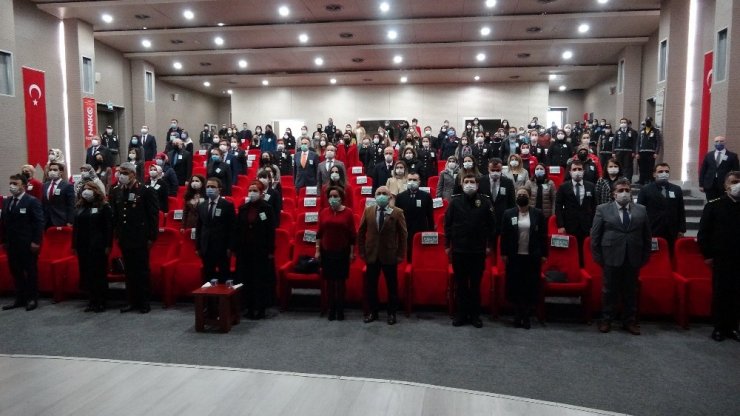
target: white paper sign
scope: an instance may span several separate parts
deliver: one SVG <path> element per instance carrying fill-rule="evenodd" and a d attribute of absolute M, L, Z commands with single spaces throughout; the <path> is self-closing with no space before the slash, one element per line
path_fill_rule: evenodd
<path fill-rule="evenodd" d="M 318 195 L 318 190 L 316 186 L 309 186 L 305 188 L 306 190 L 306 195 L 309 195 L 314 196 Z"/>
<path fill-rule="evenodd" d="M 316 241 L 317 235 L 316 231 L 310 230 L 305 230 L 304 232 L 303 241 L 306 242 L 311 243 L 315 243 Z"/>
<path fill-rule="evenodd" d="M 199 149 L 198 154 L 202 156 L 206 155 L 206 150 L 204 149 L 201 150 L 200 151 Z"/>
<path fill-rule="evenodd" d="M 354 166 L 351 171 L 353 175 L 361 175 L 363 172 L 363 167 L 361 166 Z"/>
<path fill-rule="evenodd" d="M 372 195 L 372 186 L 362 186 L 361 189 L 361 195 Z"/>
<path fill-rule="evenodd" d="M 197 237 L 197 229 L 192 227 L 190 235 L 191 240 L 195 240 Z"/>
<path fill-rule="evenodd" d="M 422 232 L 421 235 L 421 244 L 424 245 L 438 245 L 439 243 L 439 234 L 436 232 Z"/>
<path fill-rule="evenodd" d="M 317 212 L 306 212 L 305 215 L 305 223 L 317 223 L 318 221 L 319 213 Z"/>
<path fill-rule="evenodd" d="M 443 199 L 439 197 L 433 199 L 433 207 L 434 209 L 441 208 L 444 206 Z"/>
<path fill-rule="evenodd" d="M 652 238 L 651 241 L 651 251 L 655 252 L 659 251 L 659 246 L 658 239 L 656 238 Z"/>
<path fill-rule="evenodd" d="M 313 197 L 307 197 L 305 198 L 304 199 L 304 207 L 316 207 L 317 205 L 317 198 Z"/>
<path fill-rule="evenodd" d="M 247 165 L 250 169 L 252 167 L 253 163 L 253 161 L 247 161 Z"/>
<path fill-rule="evenodd" d="M 561 172 L 561 167 L 559 166 L 550 166 L 549 169 L 550 174 L 560 174 Z"/>
<path fill-rule="evenodd" d="M 430 187 L 420 187 L 419 190 L 420 190 L 427 193 L 431 193 L 431 191 Z"/>
<path fill-rule="evenodd" d="M 551 245 L 552 247 L 563 248 L 568 248 L 569 246 L 569 236 L 565 235 L 553 234 L 551 237 Z"/>
<path fill-rule="evenodd" d="M 365 207 L 376 206 L 376 200 L 373 198 L 367 198 L 365 202 Z"/>
<path fill-rule="evenodd" d="M 183 217 L 183 210 L 175 210 L 173 214 L 173 219 L 176 220 L 181 221 Z"/>
<path fill-rule="evenodd" d="M 249 161 L 254 161 L 256 159 L 256 155 L 254 154 L 248 154 L 247 159 Z"/>
<path fill-rule="evenodd" d="M 360 185 L 367 184 L 367 176 L 358 176 L 356 179 L 356 184 Z"/>

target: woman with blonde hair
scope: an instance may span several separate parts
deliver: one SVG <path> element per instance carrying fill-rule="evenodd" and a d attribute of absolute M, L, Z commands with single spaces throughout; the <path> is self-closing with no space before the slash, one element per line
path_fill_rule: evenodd
<path fill-rule="evenodd" d="M 407 182 L 408 170 L 405 162 L 401 161 L 395 161 L 394 167 L 392 175 L 387 181 L 385 185 L 388 187 L 390 193 L 395 196 L 402 192 L 406 190 L 407 186 Z"/>
<path fill-rule="evenodd" d="M 513 181 L 516 188 L 521 187 L 525 185 L 529 178 L 528 172 L 524 169 L 521 157 L 517 154 L 511 154 L 508 159 L 508 171 L 505 172 L 504 175 Z"/>

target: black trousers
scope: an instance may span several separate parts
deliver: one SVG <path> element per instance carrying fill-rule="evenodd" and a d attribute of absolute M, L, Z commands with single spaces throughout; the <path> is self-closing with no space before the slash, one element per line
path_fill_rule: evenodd
<path fill-rule="evenodd" d="M 726 332 L 738 329 L 738 324 L 740 320 L 740 276 L 738 276 L 738 261 L 730 262 L 715 258 L 713 266 L 713 282 L 712 305 L 712 313 L 715 329 Z"/>
<path fill-rule="evenodd" d="M 631 181 L 634 173 L 632 151 L 615 151 L 614 153 L 615 157 L 621 165 L 624 176 Z"/>
<path fill-rule="evenodd" d="M 222 283 L 230 279 L 231 274 L 230 271 L 230 259 L 227 255 L 226 250 L 218 251 L 213 250 L 202 254 L 201 258 L 203 265 L 202 274 L 203 272 L 203 281 L 206 282 L 212 279 L 217 279 Z"/>
<path fill-rule="evenodd" d="M 624 324 L 628 324 L 636 321 L 637 315 L 637 293 L 639 268 L 625 264 L 621 266 L 606 266 L 603 268 L 604 276 L 602 292 L 603 308 L 603 320 L 611 322 L 615 316 L 615 310 L 621 297 L 623 304 L 623 310 L 622 319 Z"/>
<path fill-rule="evenodd" d="M 649 183 L 654 180 L 653 176 L 653 172 L 656 161 L 654 152 L 640 152 L 639 155 L 638 165 L 639 169 L 639 183 L 644 185 Z"/>
<path fill-rule="evenodd" d="M 78 260 L 81 290 L 89 294 L 89 300 L 91 304 L 96 305 L 104 306 L 106 302 L 106 295 L 108 286 L 107 277 L 107 263 L 108 257 L 105 253 L 104 249 L 100 250 L 90 250 L 84 251 L 78 250 Z"/>
<path fill-rule="evenodd" d="M 715 178 L 713 184 L 711 188 L 704 188 L 705 194 L 708 202 L 709 201 L 719 198 L 725 194 L 724 185 Z"/>
<path fill-rule="evenodd" d="M 16 296 L 16 303 L 21 304 L 25 304 L 38 299 L 38 270 L 37 266 L 38 260 L 38 255 L 31 252 L 30 247 L 30 243 L 23 243 L 19 244 L 12 241 L 12 236 L 7 236 L 11 241 L 8 242 L 7 249 L 7 254 L 10 272 L 14 280 Z"/>
<path fill-rule="evenodd" d="M 377 313 L 379 308 L 378 291 L 378 283 L 381 270 L 384 276 L 388 295 L 388 302 L 387 309 L 389 314 L 395 314 L 399 303 L 397 275 L 397 264 L 381 264 L 379 260 L 375 262 L 367 264 L 367 269 L 364 284 L 364 297 L 367 304 L 368 308 L 371 313 Z"/>
<path fill-rule="evenodd" d="M 273 304 L 275 291 L 274 262 L 265 255 L 252 252 L 241 253 L 237 259 L 238 282 L 244 283 L 243 297 L 247 309 L 255 311 L 263 311 Z"/>
<path fill-rule="evenodd" d="M 149 307 L 150 298 L 150 278 L 149 255 L 149 250 L 146 245 L 139 247 L 135 247 L 121 248 L 122 255 L 125 267 L 125 278 L 129 302 L 132 307 L 139 308 Z"/>
<path fill-rule="evenodd" d="M 478 318 L 480 314 L 480 285 L 485 265 L 485 253 L 453 253 L 452 259 L 453 273 L 455 283 L 456 313 L 458 317 Z"/>
<path fill-rule="evenodd" d="M 517 316 L 522 317 L 528 317 L 539 299 L 541 267 L 541 259 L 530 255 L 517 255 L 509 256 L 506 266 L 506 296 L 508 301 L 516 307 Z"/>

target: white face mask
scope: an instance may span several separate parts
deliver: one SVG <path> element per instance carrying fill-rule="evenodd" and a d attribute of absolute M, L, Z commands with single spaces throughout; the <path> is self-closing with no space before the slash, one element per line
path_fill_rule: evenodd
<path fill-rule="evenodd" d="M 228 149 L 229 148 L 225 145 L 220 145 L 219 148 L 222 152 L 226 152 Z"/>
<path fill-rule="evenodd" d="M 583 179 L 583 171 L 572 171 L 571 174 L 571 178 L 576 181 L 579 181 Z"/>
<path fill-rule="evenodd" d="M 521 153 L 524 155 L 528 155 L 530 153 L 530 149 L 528 148 L 523 148 L 525 149 L 521 149 Z"/>
<path fill-rule="evenodd" d="M 60 175 L 60 171 L 51 171 L 51 169 L 48 173 L 49 178 L 54 179 L 54 180 L 59 179 Z"/>
<path fill-rule="evenodd" d="M 448 165 L 447 165 L 450 170 L 455 170 L 457 167 L 457 163 L 455 162 L 448 162 Z"/>
<path fill-rule="evenodd" d="M 668 181 L 670 177 L 670 173 L 662 172 L 656 174 L 656 181 L 659 182 L 666 182 Z"/>
<path fill-rule="evenodd" d="M 463 162 L 463 167 L 466 169 L 471 169 L 473 166 L 473 162 L 469 162 Z"/>
<path fill-rule="evenodd" d="M 740 198 L 740 183 L 737 183 L 730 186 L 730 195 L 734 197 L 735 198 Z"/>
<path fill-rule="evenodd" d="M 192 189 L 197 190 L 201 189 L 202 185 L 202 183 L 198 181 L 193 181 L 191 184 Z"/>
<path fill-rule="evenodd" d="M 129 154 L 129 160 L 135 160 L 136 158 L 136 154 Z"/>
<path fill-rule="evenodd" d="M 119 174 L 118 181 L 123 185 L 128 185 L 130 182 L 130 177 L 127 175 L 125 175 L 121 174 L 120 176 Z"/>
<path fill-rule="evenodd" d="M 269 179 L 267 178 L 259 178 L 259 181 L 264 185 L 267 187 L 269 184 Z"/>
<path fill-rule="evenodd" d="M 112 129 L 106 129 L 106 133 L 108 134 L 112 134 L 113 130 L 112 132 Z"/>
<path fill-rule="evenodd" d="M 557 134 L 557 139 L 563 139 L 565 136 L 562 134 Z"/>
<path fill-rule="evenodd" d="M 99 145 L 99 141 L 97 140 L 92 140 L 91 142 L 92 146 L 97 146 Z"/>
<path fill-rule="evenodd" d="M 405 157 L 406 160 L 412 160 L 413 158 L 413 154 L 409 153 L 410 154 L 406 154 Z"/>
<path fill-rule="evenodd" d="M 393 156 L 391 155 L 385 155 L 385 159 L 386 163 L 391 163 L 393 160 Z"/>
<path fill-rule="evenodd" d="M 258 200 L 260 195 L 259 192 L 251 191 L 249 192 L 248 193 L 248 198 L 249 202 L 254 202 Z"/>
<path fill-rule="evenodd" d="M 405 170 L 403 169 L 398 168 L 396 169 L 395 170 L 395 174 L 399 176 L 405 175 L 404 174 Z"/>
<path fill-rule="evenodd" d="M 325 154 L 327 159 L 333 159 L 335 155 L 334 151 L 326 151 L 326 153 Z"/>
<path fill-rule="evenodd" d="M 494 172 L 490 172 L 489 175 L 491 179 L 495 181 L 500 179 L 502 173 L 500 171 L 496 171 Z"/>
<path fill-rule="evenodd" d="M 320 142 L 320 146 L 324 147 L 326 145 L 326 141 L 322 140 Z"/>
<path fill-rule="evenodd" d="M 142 128 L 141 130 L 141 134 L 146 134 L 148 133 L 148 129 Z"/>
<path fill-rule="evenodd" d="M 335 173 L 331 173 L 330 178 L 333 181 L 337 181 L 341 178 L 340 177 L 339 173 L 333 172 Z"/>
<path fill-rule="evenodd" d="M 152 179 L 156 179 L 158 175 L 158 171 L 156 170 L 150 170 L 150 178 Z"/>
<path fill-rule="evenodd" d="M 624 130 L 625 128 L 626 130 L 627 125 L 626 123 L 620 123 L 620 128 Z"/>
<path fill-rule="evenodd" d="M 631 197 L 630 192 L 626 191 L 628 192 L 624 192 L 616 193 L 615 199 L 618 204 L 623 206 L 628 204 L 630 200 Z"/>
<path fill-rule="evenodd" d="M 519 162 L 516 160 L 512 160 L 509 162 L 509 166 L 513 167 L 514 168 L 518 167 L 519 166 Z"/>
<path fill-rule="evenodd" d="M 611 167 L 607 168 L 607 170 L 610 175 L 617 175 L 619 172 L 619 168 L 617 167 Z"/>
<path fill-rule="evenodd" d="M 9 190 L 12 195 L 16 196 L 20 194 L 21 192 L 21 188 L 18 186 L 14 184 L 9 186 Z"/>
<path fill-rule="evenodd" d="M 379 139 L 378 138 L 374 138 L 373 141 L 374 144 L 378 144 L 379 143 Z"/>
<path fill-rule="evenodd" d="M 477 184 L 475 184 L 467 183 L 463 185 L 463 192 L 467 195 L 472 195 L 476 192 L 478 187 Z"/>
<path fill-rule="evenodd" d="M 89 202 L 90 200 L 91 202 L 94 198 L 94 193 L 93 191 L 89 189 L 86 189 L 82 191 L 81 196 L 84 199 Z"/>

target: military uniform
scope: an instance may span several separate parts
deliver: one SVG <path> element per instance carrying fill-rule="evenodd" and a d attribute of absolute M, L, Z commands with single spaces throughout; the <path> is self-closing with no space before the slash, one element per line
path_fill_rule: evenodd
<path fill-rule="evenodd" d="M 120 142 L 118 138 L 115 134 L 111 134 L 103 133 L 101 136 L 101 145 L 108 149 L 109 155 L 109 160 L 104 161 L 112 166 L 118 165 L 120 162 L 119 154 L 120 150 Z"/>
<path fill-rule="evenodd" d="M 620 162 L 624 176 L 631 181 L 634 172 L 633 167 L 633 156 L 635 152 L 636 145 L 635 141 L 637 138 L 637 132 L 628 127 L 623 131 L 620 127 L 615 134 L 614 147 L 614 157 Z"/>
<path fill-rule="evenodd" d="M 656 126 L 649 129 L 646 127 L 639 132 L 638 148 L 639 184 L 644 185 L 654 180 L 652 175 L 657 157 L 662 151 L 663 142 L 661 132 Z"/>

